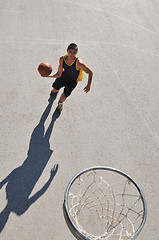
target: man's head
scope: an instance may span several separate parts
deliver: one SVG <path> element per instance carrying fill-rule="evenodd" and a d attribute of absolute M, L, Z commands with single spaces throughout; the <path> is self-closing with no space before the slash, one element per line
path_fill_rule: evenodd
<path fill-rule="evenodd" d="M 67 49 L 67 50 L 71 49 L 76 51 L 76 54 L 78 52 L 78 48 L 76 44 L 75 43 L 71 43 L 71 45 L 70 43 Z"/>
<path fill-rule="evenodd" d="M 71 45 L 70 43 L 67 49 L 68 56 L 71 58 L 74 58 L 76 55 L 78 51 L 78 48 L 76 44 L 75 43 L 71 43 Z"/>

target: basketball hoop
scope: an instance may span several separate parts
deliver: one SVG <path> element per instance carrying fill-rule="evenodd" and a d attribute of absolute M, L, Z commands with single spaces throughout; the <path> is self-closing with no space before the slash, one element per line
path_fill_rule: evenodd
<path fill-rule="evenodd" d="M 145 223 L 147 212 L 145 199 L 143 194 L 139 187 L 134 180 L 122 171 L 112 168 L 99 166 L 86 169 L 77 174 L 69 183 L 66 189 L 64 199 L 64 203 L 63 207 L 65 219 L 69 228 L 75 237 L 79 240 L 128 240 L 134 240 L 140 233 Z"/>

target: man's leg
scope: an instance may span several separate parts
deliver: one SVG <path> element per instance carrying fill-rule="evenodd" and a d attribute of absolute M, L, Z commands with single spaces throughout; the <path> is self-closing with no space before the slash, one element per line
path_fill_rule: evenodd
<path fill-rule="evenodd" d="M 53 89 L 51 91 L 50 95 L 53 96 L 59 92 L 60 88 L 64 86 L 64 81 L 62 77 L 58 78 L 57 78 L 52 85 Z"/>
<path fill-rule="evenodd" d="M 66 99 L 65 93 L 63 92 L 59 100 L 59 102 L 63 103 Z"/>
<path fill-rule="evenodd" d="M 58 108 L 61 112 L 63 108 L 63 103 L 66 99 L 67 97 L 71 95 L 71 93 L 77 85 L 77 82 L 68 82 L 65 87 L 64 91 L 61 96 L 58 103 Z"/>
<path fill-rule="evenodd" d="M 58 90 L 54 88 L 53 88 L 51 92 L 56 93 L 60 91 Z"/>
<path fill-rule="evenodd" d="M 50 96 L 54 96 L 55 94 L 59 92 L 60 91 L 54 88 L 51 90 Z"/>
<path fill-rule="evenodd" d="M 58 108 L 60 111 L 61 112 L 63 108 L 63 103 L 66 99 L 65 93 L 63 92 L 59 100 L 58 104 Z"/>

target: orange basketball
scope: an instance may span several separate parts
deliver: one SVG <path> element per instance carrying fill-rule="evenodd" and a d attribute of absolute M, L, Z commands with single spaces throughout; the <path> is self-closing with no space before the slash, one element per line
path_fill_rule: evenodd
<path fill-rule="evenodd" d="M 47 62 L 43 62 L 38 66 L 38 70 L 41 76 L 46 77 L 51 74 L 52 70 L 53 70 L 51 65 Z"/>

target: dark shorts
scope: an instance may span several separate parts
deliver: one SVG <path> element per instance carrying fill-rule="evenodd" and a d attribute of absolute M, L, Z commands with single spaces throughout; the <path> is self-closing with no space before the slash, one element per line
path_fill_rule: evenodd
<path fill-rule="evenodd" d="M 60 88 L 64 87 L 64 93 L 66 97 L 68 97 L 74 89 L 76 87 L 77 83 L 78 82 L 73 81 L 75 82 L 70 81 L 63 76 L 59 77 L 61 78 L 56 78 L 56 79 L 52 85 L 52 87 L 56 89 L 56 90 L 60 90 Z"/>

